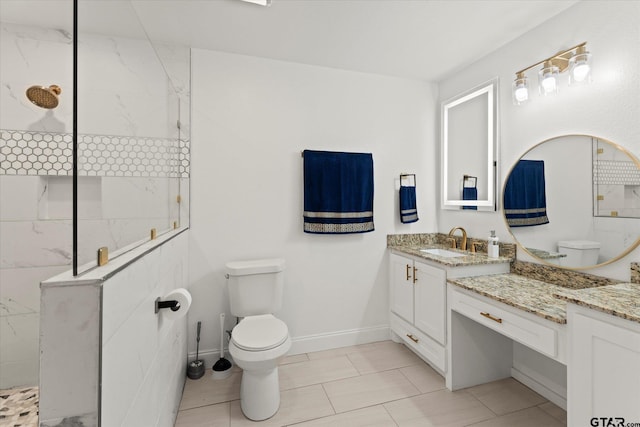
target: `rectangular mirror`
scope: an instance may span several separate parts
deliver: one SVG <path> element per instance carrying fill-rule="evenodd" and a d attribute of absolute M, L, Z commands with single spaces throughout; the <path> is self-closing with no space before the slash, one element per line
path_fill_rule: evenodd
<path fill-rule="evenodd" d="M 497 133 L 497 101 L 498 79 L 494 79 L 441 103 L 441 175 L 442 185 L 441 189 L 443 209 L 460 209 L 493 211 L 497 210 L 495 193 L 496 183 Z"/>

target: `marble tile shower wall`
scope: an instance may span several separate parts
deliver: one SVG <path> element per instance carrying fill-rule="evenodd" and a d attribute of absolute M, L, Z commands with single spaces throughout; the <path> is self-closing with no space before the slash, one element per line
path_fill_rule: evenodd
<path fill-rule="evenodd" d="M 0 159 L 0 337 L 0 388 L 38 384 L 40 282 L 69 269 L 72 257 L 71 157 L 72 99 L 72 36 L 64 31 L 10 24 L 0 22 Z M 97 246 L 109 246 L 110 250 L 147 237 L 151 227 L 163 230 L 171 227 L 167 218 L 187 217 L 189 173 L 188 119 L 181 118 L 182 129 L 178 130 L 172 117 L 174 110 L 188 111 L 189 67 L 188 50 L 164 47 L 155 52 L 148 43 L 130 39 L 83 34 L 79 45 L 81 82 L 78 102 L 82 105 L 78 123 L 80 158 L 79 182 L 80 204 L 80 263 L 93 260 Z M 24 95 L 25 88 L 35 85 L 57 84 L 62 87 L 59 106 L 53 110 L 43 110 L 31 104 Z M 182 204 L 170 203 L 170 195 L 182 193 Z M 175 88 L 181 97 L 166 99 Z M 170 82 L 164 71 L 174 72 Z M 161 52 L 165 67 L 157 59 Z"/>
<path fill-rule="evenodd" d="M 188 232 L 181 232 L 152 249 L 148 242 L 138 253 L 149 251 L 145 256 L 115 271 L 111 270 L 109 277 L 101 277 L 102 273 L 95 271 L 76 281 L 67 274 L 50 279 L 42 285 L 43 302 L 41 323 L 42 331 L 41 349 L 42 353 L 40 387 L 40 424 L 45 425 L 99 425 L 98 418 L 103 426 L 173 426 L 185 381 L 187 348 L 186 317 L 171 319 L 164 310 L 156 314 L 152 307 L 156 298 L 165 296 L 174 289 L 186 287 L 188 278 Z M 129 254 L 128 259 L 134 258 L 137 254 Z"/>
<path fill-rule="evenodd" d="M 599 159 L 593 164 L 594 182 L 597 194 L 602 200 L 597 201 L 597 215 L 601 216 L 640 217 L 640 171 L 633 161 L 625 160 L 603 160 Z"/>

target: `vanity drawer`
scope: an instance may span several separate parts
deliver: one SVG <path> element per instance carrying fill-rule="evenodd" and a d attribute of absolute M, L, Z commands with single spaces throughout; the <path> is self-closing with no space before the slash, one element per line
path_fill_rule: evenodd
<path fill-rule="evenodd" d="M 541 323 L 545 320 L 540 318 L 540 323 L 515 313 L 507 308 L 507 306 L 498 302 L 493 303 L 480 296 L 476 297 L 454 290 L 450 303 L 451 309 L 499 333 L 547 355 L 555 358 L 558 352 L 556 330 Z"/>
<path fill-rule="evenodd" d="M 444 346 L 443 346 L 402 319 L 392 313 L 391 318 L 391 328 L 403 341 L 406 345 L 427 362 L 442 373 L 446 373 L 446 355 Z"/>

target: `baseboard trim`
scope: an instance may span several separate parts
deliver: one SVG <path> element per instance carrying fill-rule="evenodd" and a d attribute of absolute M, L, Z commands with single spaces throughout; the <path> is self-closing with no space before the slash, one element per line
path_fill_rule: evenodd
<path fill-rule="evenodd" d="M 389 325 L 381 325 L 372 327 L 362 328 L 310 335 L 292 338 L 292 347 L 287 355 L 293 355 L 311 352 L 327 350 L 335 348 L 387 340 L 391 338 Z M 211 369 L 213 365 L 220 357 L 220 349 L 201 349 L 198 356 L 205 364 L 207 370 Z M 188 352 L 188 361 L 195 360 L 196 352 Z M 226 350 L 225 353 L 225 358 L 231 361 L 232 359 Z"/>
<path fill-rule="evenodd" d="M 389 340 L 391 335 L 389 325 L 382 325 L 372 327 L 362 328 L 324 333 L 292 338 L 292 347 L 289 354 L 292 355 L 325 350 L 336 348 L 369 343 L 379 341 Z"/>
<path fill-rule="evenodd" d="M 544 397 L 566 411 L 567 405 L 566 395 L 562 395 L 540 381 L 516 368 L 512 367 L 511 372 L 511 376 L 515 379 Z"/>

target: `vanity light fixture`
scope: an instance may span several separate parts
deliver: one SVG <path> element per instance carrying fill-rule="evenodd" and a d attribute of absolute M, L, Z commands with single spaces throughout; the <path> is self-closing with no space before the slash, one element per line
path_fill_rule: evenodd
<path fill-rule="evenodd" d="M 516 72 L 516 77 L 512 85 L 513 101 L 515 105 L 520 105 L 526 103 L 530 98 L 529 84 L 527 79 L 526 72 L 542 64 L 542 68 L 538 72 L 539 92 L 541 96 L 555 95 L 558 91 L 558 81 L 560 73 L 569 70 L 569 84 L 574 85 L 591 83 L 591 55 L 586 49 L 586 41 L 580 44 L 560 52 L 552 56 Z"/>

